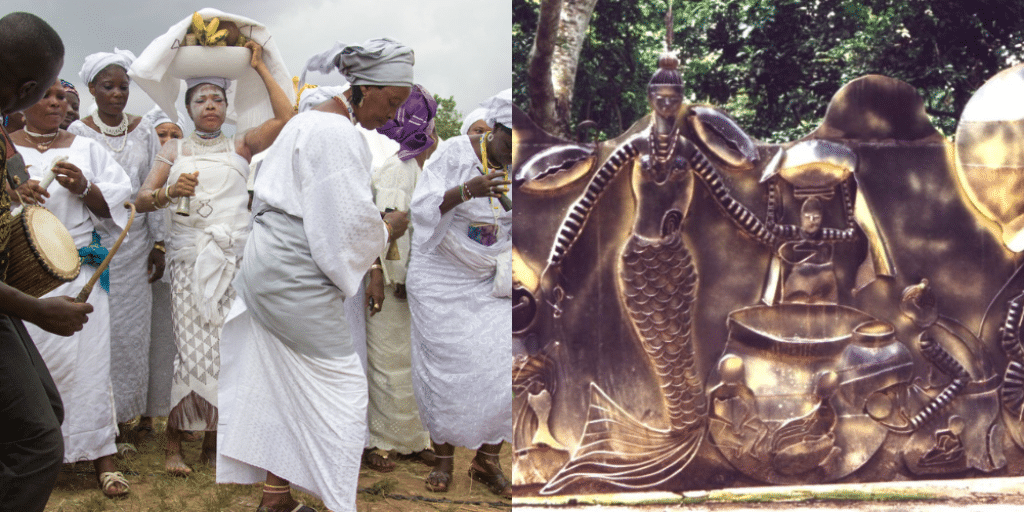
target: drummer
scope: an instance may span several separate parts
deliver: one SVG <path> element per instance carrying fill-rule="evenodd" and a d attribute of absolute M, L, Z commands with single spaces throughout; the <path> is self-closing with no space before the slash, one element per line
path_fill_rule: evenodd
<path fill-rule="evenodd" d="M 73 304 L 70 297 L 52 297 L 38 300 L 2 283 L 7 266 L 10 216 L 10 200 L 6 187 L 0 187 L 0 410 L 4 410 L 4 428 L 0 429 L 0 445 L 6 447 L 0 458 L 0 511 L 39 512 L 44 510 L 61 466 L 63 450 L 60 424 L 64 416 L 62 403 L 56 387 L 33 342 L 25 330 L 22 319 L 31 321 L 50 334 L 67 336 L 81 330 L 93 308 L 90 304 Z M 64 50 L 60 37 L 45 21 L 29 13 L 13 13 L 0 18 L 0 70 L 0 115 L 8 116 L 33 104 L 46 92 L 45 85 L 53 82 L 62 66 Z M 6 133 L 0 128 L 4 140 L 0 147 L 0 182 L 7 177 L 7 163 L 18 157 Z M 16 81 L 12 75 L 27 77 Z"/>
<path fill-rule="evenodd" d="M 26 127 L 10 135 L 24 159 L 31 178 L 16 190 L 24 204 L 43 204 L 69 229 L 83 263 L 82 272 L 72 281 L 61 285 L 44 297 L 75 296 L 83 288 L 128 220 L 128 211 L 121 205 L 131 197 L 131 184 L 127 175 L 101 144 L 89 138 L 76 136 L 59 128 L 67 109 L 65 89 L 59 81 L 54 81 L 40 101 L 25 110 Z M 128 482 L 114 465 L 116 425 L 110 374 L 110 321 L 108 301 L 109 279 L 104 275 L 88 300 L 96 313 L 82 331 L 67 338 L 52 334 L 37 326 L 26 326 L 64 399 L 65 417 L 62 427 L 66 462 L 93 460 L 102 493 L 109 497 L 128 494 Z M 66 157 L 65 161 L 53 164 L 59 157 Z"/>

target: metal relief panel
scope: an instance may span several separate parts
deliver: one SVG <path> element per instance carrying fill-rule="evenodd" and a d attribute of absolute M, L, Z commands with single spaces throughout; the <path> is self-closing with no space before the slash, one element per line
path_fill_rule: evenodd
<path fill-rule="evenodd" d="M 519 345 L 513 384 L 516 393 L 515 484 L 524 495 L 710 488 L 759 483 L 780 484 L 925 478 L 947 474 L 981 475 L 1020 467 L 1022 434 L 1020 410 L 1024 410 L 1024 353 L 1017 337 L 1024 305 L 1024 277 L 1015 274 L 1015 253 L 1004 244 L 1015 218 L 976 205 L 987 197 L 999 197 L 996 184 L 964 176 L 952 146 L 929 126 L 913 87 L 879 75 L 858 79 L 838 92 L 821 127 L 803 140 L 781 146 L 757 144 L 715 109 L 683 105 L 665 58 L 648 91 L 653 112 L 619 138 L 591 146 L 552 139 L 517 117 L 516 302 L 513 327 Z M 995 132 L 976 127 L 972 141 Z"/>

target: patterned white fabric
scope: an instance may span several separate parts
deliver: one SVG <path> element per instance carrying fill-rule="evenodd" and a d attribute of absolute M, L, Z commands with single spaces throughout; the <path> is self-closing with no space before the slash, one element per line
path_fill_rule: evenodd
<path fill-rule="evenodd" d="M 126 422 L 145 412 L 148 384 L 152 296 L 147 274 L 148 256 L 155 241 L 164 240 L 163 212 L 137 214 L 128 234 L 110 264 L 111 358 L 111 369 L 118 422 Z M 81 121 L 76 121 L 68 127 L 69 132 L 95 140 L 105 147 L 127 173 L 132 186 L 131 198 L 135 197 L 148 174 L 159 147 L 159 140 L 149 120 L 143 119 L 136 128 L 124 136 L 110 137 L 92 129 Z M 123 147 L 120 152 L 114 150 Z"/>
<path fill-rule="evenodd" d="M 53 377 L 64 403 L 65 417 L 62 427 L 65 447 L 65 461 L 93 460 L 116 452 L 114 441 L 117 430 L 110 374 L 110 320 L 107 295 L 98 284 L 92 291 L 88 301 L 94 308 L 82 330 L 69 337 L 57 336 L 28 323 L 26 327 Z M 31 177 L 38 180 L 55 156 L 66 155 L 102 193 L 112 214 L 112 219 L 100 219 L 91 213 L 82 201 L 54 180 L 46 190 L 51 194 L 44 205 L 60 219 L 70 231 L 77 247 L 89 245 L 94 227 L 100 233 L 103 245 L 110 247 L 127 220 L 127 210 L 121 205 L 130 197 L 130 183 L 126 174 L 100 144 L 83 137 L 76 137 L 69 148 L 53 148 L 41 154 L 33 147 L 19 147 Z M 96 270 L 85 265 L 76 279 L 57 288 L 46 296 L 76 296 Z"/>
<path fill-rule="evenodd" d="M 367 399 L 366 377 L 358 355 L 352 354 L 339 359 L 316 358 L 303 355 L 289 349 L 244 311 L 244 302 L 237 301 L 224 328 L 224 360 L 221 385 L 221 406 L 218 439 L 217 483 L 251 484 L 265 481 L 267 470 L 288 480 L 294 488 L 318 496 L 328 509 L 337 512 L 355 512 L 357 485 L 366 427 L 365 418 Z"/>
<path fill-rule="evenodd" d="M 365 140 L 344 116 L 314 110 L 294 116 L 282 131 L 274 145 L 308 148 L 293 155 L 283 151 L 267 152 L 257 180 L 253 211 L 259 211 L 266 205 L 303 219 L 306 231 L 312 235 L 309 240 L 314 259 L 325 275 L 349 297 L 354 297 L 373 258 L 367 261 L 349 251 L 350 247 L 370 241 L 382 244 L 372 252 L 380 253 L 387 239 L 387 230 L 372 202 L 370 165 L 371 157 Z M 325 171 L 344 165 L 352 167 L 344 173 Z M 336 228 L 344 223 L 353 225 L 352 230 L 340 231 Z M 333 237 L 323 236 L 322 233 L 338 233 Z"/>
<path fill-rule="evenodd" d="M 233 151 L 230 143 L 225 142 L 220 153 L 200 154 L 190 143 L 178 139 L 178 155 L 169 173 L 168 182 L 174 183 L 181 174 L 199 171 L 199 185 L 191 202 L 191 216 L 173 215 L 170 234 L 167 244 L 171 278 L 172 316 L 177 350 L 171 397 L 172 408 L 178 407 L 193 392 L 214 406 L 218 404 L 217 385 L 220 368 L 220 339 L 224 316 L 229 310 L 236 294 L 230 286 L 248 234 L 248 193 L 246 184 L 249 167 L 247 162 Z M 193 430 L 214 430 L 216 417 L 187 418 L 191 425 L 175 427 Z"/>
<path fill-rule="evenodd" d="M 361 453 L 365 442 L 367 390 L 365 372 L 352 346 L 343 352 L 335 346 L 353 343 L 348 305 L 361 303 L 360 280 L 386 244 L 386 229 L 371 198 L 369 156 L 365 141 L 344 116 L 314 111 L 297 115 L 287 124 L 269 150 L 255 182 L 254 211 L 275 217 L 255 221 L 251 255 L 265 268 L 276 260 L 303 259 L 279 267 L 294 269 L 295 287 L 285 282 L 274 295 L 309 289 L 307 309 L 343 323 L 342 332 L 326 332 L 322 329 L 303 329 L 303 324 L 319 325 L 327 321 L 284 314 L 272 321 L 295 324 L 276 329 L 288 335 L 288 340 L 277 337 L 246 309 L 245 301 L 236 301 L 224 329 L 217 482 L 250 484 L 264 480 L 267 470 L 320 497 L 328 508 L 337 512 L 354 511 Z M 276 247 L 274 229 L 286 222 L 293 226 L 286 241 L 293 246 L 304 240 L 307 245 L 290 250 Z M 239 281 L 252 281 L 246 270 L 251 262 L 247 257 Z M 321 286 L 309 286 L 315 279 Z"/>
<path fill-rule="evenodd" d="M 412 199 L 413 246 L 407 283 L 412 320 L 412 355 L 413 381 L 421 416 L 434 441 L 472 448 L 512 440 L 512 371 L 511 299 L 493 297 L 495 259 L 502 253 L 511 250 L 512 215 L 501 208 L 494 199 L 478 198 L 460 204 L 442 216 L 439 210 L 445 191 L 480 174 L 480 163 L 467 136 L 460 136 L 442 142 L 436 152 L 426 164 Z M 498 227 L 497 244 L 486 247 L 469 238 L 466 233 L 471 223 L 496 223 Z M 478 265 L 481 260 L 491 260 L 490 267 Z"/>
<path fill-rule="evenodd" d="M 403 162 L 396 155 L 392 155 L 379 166 L 374 169 L 373 182 L 376 206 L 382 212 L 389 208 L 402 211 L 408 211 L 416 182 L 421 171 L 419 165 L 412 159 Z M 386 259 L 386 252 L 380 255 L 384 270 L 386 283 L 405 283 L 409 254 L 411 247 L 411 231 L 395 241 L 399 251 L 400 259 L 394 261 Z"/>
<path fill-rule="evenodd" d="M 369 438 L 367 446 L 409 454 L 430 447 L 429 434 L 422 425 L 412 386 L 410 335 L 411 317 L 407 300 L 395 298 L 395 283 L 404 284 L 409 255 L 411 231 L 396 241 L 400 256 L 400 260 L 386 260 L 386 251 L 380 255 L 384 270 L 385 284 L 385 298 L 381 310 L 372 316 L 365 315 L 366 329 L 367 375 L 369 389 L 368 416 Z M 401 161 L 393 150 L 392 154 L 373 170 L 373 183 L 376 206 L 381 212 L 389 208 L 407 211 L 421 169 L 414 159 Z"/>

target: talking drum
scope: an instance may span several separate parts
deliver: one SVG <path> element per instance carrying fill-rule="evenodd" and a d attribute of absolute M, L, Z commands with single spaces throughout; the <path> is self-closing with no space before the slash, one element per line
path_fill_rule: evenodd
<path fill-rule="evenodd" d="M 74 242 L 68 230 L 52 212 L 40 206 L 25 206 L 22 211 L 11 219 L 12 225 L 8 246 L 9 256 L 6 284 L 37 298 L 53 290 L 63 283 L 76 279 L 80 270 L 80 258 Z"/>

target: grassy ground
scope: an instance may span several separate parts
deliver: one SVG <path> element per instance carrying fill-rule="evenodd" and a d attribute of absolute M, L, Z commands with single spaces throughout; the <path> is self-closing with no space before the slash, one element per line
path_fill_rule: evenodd
<path fill-rule="evenodd" d="M 89 512 L 112 511 L 135 512 L 253 512 L 261 497 L 261 486 L 215 484 L 215 470 L 199 462 L 200 442 L 185 443 L 185 460 L 193 467 L 193 474 L 186 478 L 169 476 L 163 469 L 163 448 L 165 441 L 162 419 L 157 419 L 154 432 L 138 444 L 140 454 L 118 460 L 118 469 L 125 473 L 131 487 L 130 496 L 119 499 L 108 499 L 100 492 L 91 462 L 65 465 L 46 508 L 46 512 Z M 396 461 L 398 466 L 393 472 L 384 474 L 365 469 L 361 470 L 357 502 L 358 512 L 492 512 L 496 510 L 511 510 L 511 502 L 492 494 L 481 484 L 472 481 L 466 474 L 474 452 L 459 448 L 456 452 L 454 480 L 447 494 L 431 493 L 425 489 L 423 482 L 430 468 L 416 461 Z M 311 496 L 296 493 L 297 499 L 320 512 L 328 512 L 321 501 Z M 511 467 L 510 447 L 506 445 L 502 454 L 502 464 L 507 474 Z"/>

